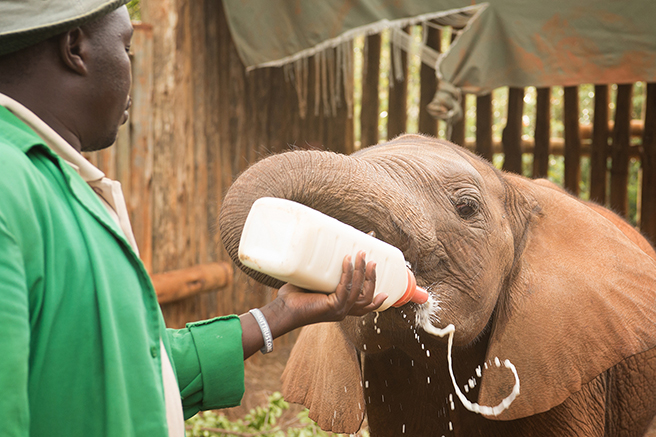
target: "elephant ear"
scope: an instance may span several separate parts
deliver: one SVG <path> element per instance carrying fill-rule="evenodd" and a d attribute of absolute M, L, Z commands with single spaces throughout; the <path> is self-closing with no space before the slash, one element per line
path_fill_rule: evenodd
<path fill-rule="evenodd" d="M 283 395 L 287 401 L 301 404 L 309 409 L 309 417 L 316 422 L 323 430 L 351 434 L 358 431 L 364 418 L 365 408 L 360 365 L 357 350 L 347 339 L 337 323 L 323 323 L 303 327 L 282 375 Z"/>
<path fill-rule="evenodd" d="M 561 403 L 598 375 L 629 357 L 653 348 L 656 344 L 656 262 L 630 238 L 608 216 L 569 195 L 541 184 L 513 178 L 509 188 L 533 197 L 538 206 L 524 233 L 524 249 L 516 259 L 512 278 L 502 294 L 494 319 L 479 394 L 479 405 L 495 406 L 511 393 L 514 382 L 513 373 L 494 364 L 507 359 L 516 367 L 520 383 L 520 393 L 508 409 L 492 419 L 512 420 L 544 412 Z"/>

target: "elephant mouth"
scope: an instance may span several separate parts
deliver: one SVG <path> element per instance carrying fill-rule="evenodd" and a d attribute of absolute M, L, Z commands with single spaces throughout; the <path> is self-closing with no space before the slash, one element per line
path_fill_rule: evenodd
<path fill-rule="evenodd" d="M 432 333 L 440 323 L 440 318 L 439 314 L 441 311 L 440 301 L 435 293 L 431 292 L 430 288 L 427 288 L 428 294 L 428 301 L 421 305 L 416 305 L 415 318 L 415 325 L 421 328 L 428 333 Z"/>

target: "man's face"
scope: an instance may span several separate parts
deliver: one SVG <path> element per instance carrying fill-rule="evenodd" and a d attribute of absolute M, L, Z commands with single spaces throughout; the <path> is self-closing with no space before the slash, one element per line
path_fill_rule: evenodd
<path fill-rule="evenodd" d="M 116 139 L 119 126 L 126 122 L 128 117 L 128 108 L 130 104 L 129 93 L 131 82 L 131 62 L 128 54 L 133 31 L 127 8 L 123 6 L 89 26 L 88 31 L 92 51 L 88 62 L 89 108 L 92 113 L 94 123 L 87 132 L 88 136 L 82 143 L 83 151 L 99 150 L 111 146 Z"/>

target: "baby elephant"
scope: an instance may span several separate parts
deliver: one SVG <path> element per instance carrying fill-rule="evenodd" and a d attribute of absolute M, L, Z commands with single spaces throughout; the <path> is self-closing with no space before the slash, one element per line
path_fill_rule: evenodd
<path fill-rule="evenodd" d="M 235 262 L 254 279 L 276 288 L 281 283 L 240 265 L 236 254 L 243 224 L 253 202 L 262 196 L 279 197 L 300 202 L 334 217 L 401 249 L 421 285 L 430 291 L 428 304 L 411 304 L 343 322 L 312 325 L 302 330 L 283 375 L 285 398 L 305 405 L 323 429 L 354 434 L 360 427 L 366 414 L 372 436 L 644 436 L 656 412 L 656 254 L 647 241 L 622 219 L 602 207 L 579 200 L 545 180 L 533 180 L 496 170 L 490 163 L 449 142 L 417 135 L 406 135 L 348 156 L 328 152 L 294 151 L 272 156 L 254 165 L 240 176 L 225 197 L 220 219 L 223 242 Z"/>

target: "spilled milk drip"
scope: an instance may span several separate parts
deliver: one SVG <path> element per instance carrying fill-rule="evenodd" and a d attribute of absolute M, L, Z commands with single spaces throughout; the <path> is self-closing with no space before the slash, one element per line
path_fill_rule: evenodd
<path fill-rule="evenodd" d="M 435 336 L 442 337 L 449 335 L 448 339 L 447 358 L 449 372 L 453 386 L 457 395 L 464 407 L 470 411 L 480 414 L 490 416 L 496 416 L 500 414 L 510 406 L 520 392 L 520 383 L 517 371 L 514 365 L 507 359 L 502 362 L 496 356 L 493 363 L 498 367 L 504 366 L 512 371 L 515 379 L 515 383 L 510 394 L 497 405 L 493 407 L 480 405 L 469 401 L 460 389 L 455 379 L 453 368 L 452 350 L 455 327 L 452 323 L 442 329 L 434 327 L 428 318 L 423 319 L 424 323 L 418 323 L 427 333 Z M 432 308 L 426 310 L 434 314 L 433 310 L 439 309 L 439 304 L 431 297 L 426 305 Z M 479 366 L 476 370 L 477 376 L 481 377 L 482 373 Z M 451 398 L 451 408 L 454 409 L 454 405 Z M 468 385 L 472 385 L 471 381 L 468 381 Z M 485 364 L 486 369 L 488 364 Z"/>

